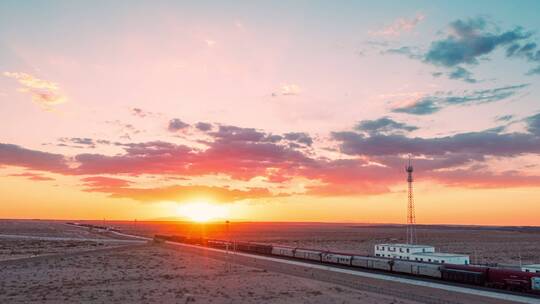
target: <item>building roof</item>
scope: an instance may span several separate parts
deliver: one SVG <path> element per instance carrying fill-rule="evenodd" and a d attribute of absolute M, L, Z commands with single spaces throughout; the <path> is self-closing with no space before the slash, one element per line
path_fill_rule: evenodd
<path fill-rule="evenodd" d="M 426 245 L 408 244 L 401 244 L 397 243 L 395 244 L 389 243 L 385 243 L 387 244 L 376 244 L 376 246 L 387 246 L 401 248 L 434 248 L 434 246 Z"/>
<path fill-rule="evenodd" d="M 436 258 L 442 258 L 461 257 L 469 257 L 468 255 L 462 254 L 447 253 L 437 252 L 430 252 L 426 253 L 412 253 L 411 256 L 431 257 Z"/>

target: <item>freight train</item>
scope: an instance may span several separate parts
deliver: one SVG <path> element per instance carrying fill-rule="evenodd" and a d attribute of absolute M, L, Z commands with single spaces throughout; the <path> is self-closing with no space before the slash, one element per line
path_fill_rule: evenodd
<path fill-rule="evenodd" d="M 83 227 L 91 229 L 99 230 L 103 231 L 107 231 L 120 232 L 120 230 L 112 227 L 101 226 L 97 225 L 80 223 L 68 222 L 65 224 L 73 226 Z"/>
<path fill-rule="evenodd" d="M 531 293 L 540 294 L 540 273 L 533 273 L 516 270 L 468 265 L 442 264 L 412 261 L 398 259 L 358 255 L 325 251 L 295 247 L 247 242 L 228 241 L 202 238 L 191 238 L 174 235 L 170 236 L 162 235 L 155 235 L 154 240 L 159 241 L 168 241 L 243 252 L 313 261 L 321 263 L 348 266 L 416 276 L 433 278 L 445 281 L 517 291 Z"/>

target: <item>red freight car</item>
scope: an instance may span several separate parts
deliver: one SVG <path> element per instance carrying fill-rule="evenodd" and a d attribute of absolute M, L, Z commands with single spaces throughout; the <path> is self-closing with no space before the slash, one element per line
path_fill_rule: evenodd
<path fill-rule="evenodd" d="M 498 288 L 514 290 L 523 291 L 529 291 L 533 290 L 533 282 L 535 277 L 540 277 L 540 274 L 531 273 L 518 270 L 490 268 L 487 275 L 486 286 L 489 286 Z"/>
<path fill-rule="evenodd" d="M 451 281 L 468 284 L 480 285 L 484 285 L 486 281 L 487 277 L 488 268 L 471 266 L 466 265 L 444 264 L 441 270 L 442 279 L 444 280 Z"/>

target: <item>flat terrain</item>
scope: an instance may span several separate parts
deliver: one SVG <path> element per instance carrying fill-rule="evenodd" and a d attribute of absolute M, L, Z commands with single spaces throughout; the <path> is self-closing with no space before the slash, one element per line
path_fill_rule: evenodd
<path fill-rule="evenodd" d="M 214 259 L 200 254 L 150 243 L 126 244 L 114 239 L 114 235 L 66 225 L 60 221 L 20 221 L 0 220 L 0 303 L 290 303 L 416 303 L 411 301 L 300 277 L 277 273 Z M 402 241 L 403 228 L 393 226 L 372 226 L 340 224 L 248 223 L 231 223 L 228 230 L 224 224 L 193 224 L 173 222 L 109 222 L 105 224 L 114 226 L 127 233 L 151 236 L 157 233 L 212 237 L 216 238 L 255 241 L 369 254 L 376 243 Z M 477 248 L 477 253 L 500 263 L 516 262 L 520 253 L 524 261 L 534 262 L 540 245 L 540 232 L 535 228 L 435 227 L 423 227 L 419 232 L 420 239 L 448 251 L 470 253 L 471 248 Z M 396 287 L 391 283 L 382 283 L 388 290 Z M 90 223 L 103 225 L 102 221 Z"/>
<path fill-rule="evenodd" d="M 29 236 L 55 237 L 78 238 L 92 238 L 94 239 L 99 238 L 108 239 L 109 237 L 84 229 L 81 229 L 75 226 L 65 225 L 65 221 L 53 221 L 31 220 L 0 220 L 0 234 L 5 234 Z"/>
<path fill-rule="evenodd" d="M 117 246 L 120 244 L 110 240 L 110 237 L 83 229 L 66 225 L 62 222 L 40 221 L 24 221 L 0 220 L 0 261 L 46 255 L 57 254 L 63 254 L 73 252 L 92 250 Z"/>
<path fill-rule="evenodd" d="M 72 246 L 69 251 L 73 254 L 68 255 L 62 254 L 65 243 L 54 241 L 41 243 L 42 253 L 58 253 L 56 257 L 15 260 L 0 262 L 0 303 L 264 303 L 396 303 L 411 304 L 416 302 L 397 299 L 391 297 L 352 289 L 332 284 L 267 271 L 217 260 L 152 244 L 132 245 L 128 247 L 75 254 Z M 36 228 L 30 221 L 20 225 L 22 234 L 27 236 L 31 233 L 47 237 L 77 235 L 70 227 L 58 222 L 36 222 Z M 35 247 L 37 241 L 25 239 L 16 240 L 0 238 L 0 243 L 11 250 L 20 251 L 28 247 Z M 0 227 L 10 226 L 9 231 L 0 230 L 0 234 L 14 234 L 13 223 L 1 223 Z M 88 237 L 94 238 L 93 233 L 88 234 L 83 230 L 80 235 L 81 239 Z M 85 246 L 77 248 L 87 250 Z"/>
<path fill-rule="evenodd" d="M 373 254 L 374 244 L 392 242 L 405 242 L 405 228 L 394 225 L 376 225 L 293 223 L 229 223 L 228 234 L 225 224 L 196 224 L 172 222 L 140 222 L 136 224 L 129 222 L 116 222 L 111 224 L 136 234 L 151 236 L 157 233 L 186 235 L 270 243 L 364 254 L 365 255 Z M 471 226 L 418 226 L 418 243 L 436 246 L 436 250 L 444 252 L 469 254 L 473 263 L 495 263 L 519 265 L 521 259 L 523 264 L 532 263 L 540 263 L 540 227 L 493 227 Z"/>

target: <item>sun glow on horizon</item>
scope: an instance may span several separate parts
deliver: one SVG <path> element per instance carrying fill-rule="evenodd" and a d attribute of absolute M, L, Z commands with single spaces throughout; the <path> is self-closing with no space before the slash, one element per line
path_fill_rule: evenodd
<path fill-rule="evenodd" d="M 185 217 L 195 222 L 206 222 L 218 219 L 227 217 L 229 212 L 228 208 L 226 206 L 213 204 L 206 202 L 193 202 L 177 206 L 177 212 L 179 216 Z"/>

